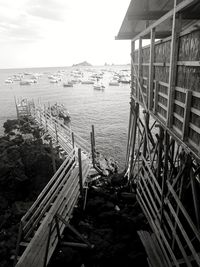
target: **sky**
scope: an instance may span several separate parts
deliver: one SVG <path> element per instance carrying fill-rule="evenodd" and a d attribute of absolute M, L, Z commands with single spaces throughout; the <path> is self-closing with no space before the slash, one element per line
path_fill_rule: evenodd
<path fill-rule="evenodd" d="M 86 61 L 94 65 L 115 64 L 126 64 L 130 62 L 130 41 L 114 40 L 119 30 L 131 0 L 0 0 L 0 69 L 10 68 L 39 67 L 70 66 L 79 62 Z"/>

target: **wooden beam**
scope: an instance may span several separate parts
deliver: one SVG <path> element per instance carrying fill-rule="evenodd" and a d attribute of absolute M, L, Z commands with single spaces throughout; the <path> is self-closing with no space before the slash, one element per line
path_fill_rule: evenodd
<path fill-rule="evenodd" d="M 115 40 L 132 40 L 134 41 L 138 39 L 140 37 L 136 38 L 135 36 L 140 36 L 140 32 L 127 32 L 122 34 L 122 33 L 115 37 Z M 158 39 L 162 39 L 170 36 L 171 35 L 171 31 L 167 30 L 163 30 L 161 31 L 156 31 L 155 38 Z M 142 38 L 145 39 L 150 39 L 150 32 L 148 32 L 144 35 L 142 35 Z"/>
<path fill-rule="evenodd" d="M 128 20 L 156 20 L 163 16 L 168 12 L 166 11 L 158 10 L 160 11 L 146 11 L 135 13 L 133 13 L 128 15 Z"/>

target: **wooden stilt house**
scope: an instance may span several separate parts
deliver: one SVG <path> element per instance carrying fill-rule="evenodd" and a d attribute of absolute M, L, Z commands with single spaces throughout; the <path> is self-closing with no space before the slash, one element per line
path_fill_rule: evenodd
<path fill-rule="evenodd" d="M 127 39 L 131 40 L 131 95 L 126 164 L 126 168 L 129 181 L 136 189 L 137 199 L 148 221 L 152 231 L 139 233 L 147 252 L 149 264 L 151 266 L 200 266 L 200 0 L 132 0 L 129 6 L 116 39 L 123 40 Z"/>

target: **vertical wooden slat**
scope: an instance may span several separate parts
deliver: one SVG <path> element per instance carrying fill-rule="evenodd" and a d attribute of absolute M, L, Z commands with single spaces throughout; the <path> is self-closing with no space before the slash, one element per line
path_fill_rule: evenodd
<path fill-rule="evenodd" d="M 153 66 L 154 61 L 154 57 L 155 41 L 155 29 L 154 27 L 151 31 L 151 36 L 150 51 L 149 68 L 149 87 L 148 85 L 149 90 L 149 94 L 148 98 L 149 98 L 148 102 L 148 106 L 149 110 L 152 110 L 153 106 L 153 87 L 154 71 L 154 64 Z"/>
<path fill-rule="evenodd" d="M 191 104 L 192 96 L 192 92 L 191 90 L 187 90 L 186 93 L 185 108 L 184 112 L 183 129 L 183 133 L 182 137 L 183 141 L 187 140 L 189 131 L 189 127 L 190 113 Z"/>

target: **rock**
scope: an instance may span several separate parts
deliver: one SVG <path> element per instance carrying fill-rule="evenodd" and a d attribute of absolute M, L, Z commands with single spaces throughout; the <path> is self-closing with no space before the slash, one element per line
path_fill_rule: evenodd
<path fill-rule="evenodd" d="M 8 120 L 3 124 L 4 130 L 5 128 L 5 133 L 8 133 L 15 129 L 19 128 L 18 121 L 19 120 Z"/>

